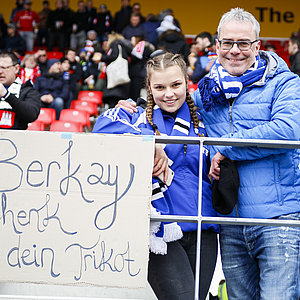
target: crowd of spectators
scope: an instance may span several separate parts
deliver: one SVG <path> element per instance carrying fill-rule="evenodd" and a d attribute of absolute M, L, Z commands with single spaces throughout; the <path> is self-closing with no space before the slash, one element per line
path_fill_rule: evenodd
<path fill-rule="evenodd" d="M 53 78 L 53 74 L 50 77 L 47 59 L 52 58 L 51 53 L 55 51 L 61 53 L 56 59 L 60 58 L 59 72 L 54 77 L 60 77 L 68 88 L 68 96 L 61 97 L 64 103 L 63 108 L 68 108 L 72 100 L 76 98 L 80 90 L 103 90 L 103 101 L 110 107 L 114 106 L 118 100 L 129 97 L 136 101 L 145 94 L 144 82 L 145 78 L 145 64 L 152 52 L 162 50 L 181 54 L 188 66 L 188 72 L 191 84 L 195 84 L 208 73 L 217 56 L 215 52 L 215 35 L 206 31 L 200 32 L 189 46 L 179 23 L 171 9 L 164 9 L 157 15 L 149 14 L 145 17 L 141 11 L 141 4 L 137 2 L 130 5 L 130 0 L 122 0 L 121 9 L 112 15 L 106 5 L 102 4 L 98 7 L 94 7 L 92 0 L 78 0 L 76 12 L 69 8 L 69 0 L 56 0 L 55 8 L 51 8 L 48 0 L 43 0 L 43 9 L 37 13 L 31 9 L 32 0 L 17 0 L 8 24 L 0 16 L 0 49 L 12 51 L 20 58 L 21 66 L 19 76 L 23 82 L 29 79 L 34 83 L 36 78 L 40 75 Z M 129 75 L 132 82 L 112 89 L 106 89 L 105 67 L 110 63 L 115 60 L 119 52 L 118 44 L 122 46 L 122 56 L 129 61 Z M 288 48 L 290 59 L 290 69 L 299 75 L 299 33 L 293 33 Z M 265 45 L 265 49 L 269 51 L 277 51 L 274 44 Z M 47 106 L 45 101 L 43 106 Z"/>

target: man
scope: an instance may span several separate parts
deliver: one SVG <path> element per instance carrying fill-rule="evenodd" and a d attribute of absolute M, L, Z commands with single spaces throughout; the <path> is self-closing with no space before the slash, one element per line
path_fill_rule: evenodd
<path fill-rule="evenodd" d="M 45 49 L 41 48 L 34 54 L 34 55 L 40 70 L 41 74 L 44 75 L 46 74 L 48 69 L 47 68 L 47 53 Z"/>
<path fill-rule="evenodd" d="M 69 16 L 65 11 L 63 7 L 63 3 L 62 0 L 57 0 L 56 3 L 56 9 L 50 12 L 48 16 L 47 22 L 47 26 L 49 31 L 49 42 L 48 49 L 49 51 L 53 51 L 53 47 L 54 47 L 56 42 L 57 42 L 59 49 L 59 51 L 63 52 L 66 44 L 66 37 L 68 36 L 69 28 L 71 25 L 72 20 Z"/>
<path fill-rule="evenodd" d="M 13 23 L 9 23 L 7 26 L 7 35 L 5 38 L 5 46 L 4 48 L 9 51 L 13 51 L 19 55 L 24 55 L 26 49 L 26 45 L 24 40 L 17 32 L 16 25 Z"/>
<path fill-rule="evenodd" d="M 33 51 L 34 41 L 34 31 L 40 20 L 36 12 L 31 10 L 31 4 L 32 4 L 30 0 L 25 0 L 24 3 L 24 9 L 20 11 L 17 12 L 13 19 L 13 22 L 16 23 L 19 31 L 19 33 L 26 43 L 26 50 L 29 51 Z"/>
<path fill-rule="evenodd" d="M 143 25 L 141 23 L 140 15 L 138 14 L 132 13 L 130 17 L 130 24 L 126 26 L 122 32 L 122 35 L 126 38 L 124 39 L 130 40 L 134 36 L 139 36 L 144 37 L 146 33 L 145 32 Z"/>
<path fill-rule="evenodd" d="M 28 128 L 28 124 L 36 120 L 40 112 L 41 104 L 39 93 L 34 89 L 29 80 L 23 85 L 17 76 L 19 69 L 18 58 L 11 52 L 1 52 L 0 55 L 0 129 L 13 129 L 24 130 Z"/>
<path fill-rule="evenodd" d="M 72 27 L 72 32 L 70 38 L 70 47 L 74 49 L 79 49 L 80 45 L 86 40 L 86 33 L 88 29 L 89 26 L 88 21 L 88 15 L 86 9 L 85 4 L 83 0 L 79 0 L 77 6 L 78 4 L 78 9 L 74 16 Z"/>
<path fill-rule="evenodd" d="M 43 9 L 39 12 L 38 13 L 40 20 L 37 36 L 37 40 L 36 42 L 37 46 L 42 46 L 44 43 L 47 47 L 48 45 L 48 33 L 47 22 L 50 11 L 51 13 L 50 5 L 48 0 L 44 0 L 43 3 Z"/>
<path fill-rule="evenodd" d="M 290 66 L 290 70 L 300 76 L 300 33 L 296 33 L 298 34 L 293 34 L 289 40 L 288 50 L 290 57 L 289 55 Z"/>
<path fill-rule="evenodd" d="M 188 75 L 190 75 L 190 79 L 194 83 L 198 83 L 200 79 L 202 79 L 209 71 L 214 61 L 214 57 L 210 54 L 212 53 L 209 48 L 210 47 L 214 44 L 213 39 L 210 33 L 208 32 L 202 32 L 196 36 L 195 39 L 196 44 L 196 48 L 198 51 L 203 53 L 202 55 L 198 57 L 194 65 L 194 70 Z"/>
<path fill-rule="evenodd" d="M 260 25 L 251 14 L 238 7 L 223 15 L 218 26 L 217 52 L 218 59 L 211 69 L 209 75 L 200 81 L 199 88 L 193 95 L 194 100 L 200 110 L 208 135 L 212 137 L 254 139 L 287 140 L 300 140 L 300 78 L 290 71 L 284 61 L 273 52 L 259 51 L 260 46 L 259 35 Z M 228 298 L 232 300 L 239 299 L 300 299 L 300 227 L 221 225 L 220 239 L 222 263 L 227 285 Z M 240 182 L 237 206 L 229 216 L 245 218 L 268 218 L 300 220 L 300 188 L 299 149 L 281 149 L 249 148 L 226 146 L 216 146 L 211 149 L 212 160 L 210 174 L 216 181 L 220 177 L 220 164 L 226 157 L 235 162 L 239 172 Z"/>
<path fill-rule="evenodd" d="M 113 30 L 119 33 L 121 33 L 125 27 L 129 24 L 130 18 L 132 12 L 132 8 L 130 5 L 130 0 L 121 0 L 122 2 L 122 6 L 120 10 L 115 13 L 114 19 Z"/>
<path fill-rule="evenodd" d="M 52 108 L 56 109 L 56 118 L 58 121 L 60 114 L 61 110 L 64 109 L 64 105 L 69 99 L 69 86 L 67 82 L 63 78 L 63 74 L 61 68 L 61 62 L 57 59 L 49 59 L 47 62 L 48 69 L 48 73 L 37 78 L 35 83 L 35 87 L 39 92 L 41 97 L 42 105 L 43 107 Z"/>

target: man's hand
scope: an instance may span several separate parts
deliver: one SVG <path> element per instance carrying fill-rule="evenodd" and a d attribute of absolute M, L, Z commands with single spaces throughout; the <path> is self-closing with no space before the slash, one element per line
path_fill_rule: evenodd
<path fill-rule="evenodd" d="M 160 144 L 156 144 L 155 147 L 154 165 L 153 170 L 153 177 L 155 177 L 159 175 L 164 172 L 164 182 L 167 182 L 168 176 L 168 171 L 169 173 L 168 166 L 168 158 L 163 148 Z"/>
<path fill-rule="evenodd" d="M 0 98 L 5 96 L 6 95 L 7 91 L 2 83 L 0 83 Z"/>
<path fill-rule="evenodd" d="M 45 103 L 49 103 L 48 104 L 53 102 L 54 99 L 52 95 L 51 94 L 48 94 L 41 96 L 41 101 Z"/>
<path fill-rule="evenodd" d="M 133 101 L 123 100 L 119 100 L 118 104 L 114 107 L 118 108 L 122 108 L 128 112 L 130 113 L 137 112 L 136 105 L 137 104 Z"/>
<path fill-rule="evenodd" d="M 224 156 L 218 151 L 212 159 L 211 163 L 210 172 L 209 170 L 209 175 L 215 179 L 215 180 L 219 180 L 220 172 L 220 162 L 226 158 L 225 156 Z"/>

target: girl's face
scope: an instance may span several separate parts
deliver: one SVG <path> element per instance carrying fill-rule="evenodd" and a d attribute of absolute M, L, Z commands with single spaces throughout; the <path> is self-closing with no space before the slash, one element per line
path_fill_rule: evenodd
<path fill-rule="evenodd" d="M 24 64 L 26 68 L 32 69 L 36 66 L 36 62 L 33 56 L 29 56 L 31 57 L 28 57 Z"/>
<path fill-rule="evenodd" d="M 150 78 L 150 90 L 153 96 L 155 103 L 163 110 L 172 113 L 177 111 L 183 104 L 186 98 L 186 92 L 187 86 L 186 84 L 187 80 L 184 75 L 179 66 L 172 66 L 163 70 L 157 71 L 158 70 L 152 71 Z"/>

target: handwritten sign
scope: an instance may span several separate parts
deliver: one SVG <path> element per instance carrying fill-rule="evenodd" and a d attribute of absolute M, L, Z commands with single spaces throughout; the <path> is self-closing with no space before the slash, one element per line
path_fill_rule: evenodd
<path fill-rule="evenodd" d="M 149 213 L 149 205 L 151 197 L 151 177 L 153 165 L 154 140 L 150 137 L 89 134 L 73 134 L 46 132 L 26 132 L 0 131 L 0 195 L 1 199 L 0 218 L 0 281 L 27 282 L 56 284 L 88 284 L 115 287 L 145 287 L 147 280 Z"/>

